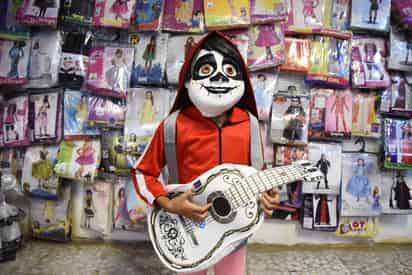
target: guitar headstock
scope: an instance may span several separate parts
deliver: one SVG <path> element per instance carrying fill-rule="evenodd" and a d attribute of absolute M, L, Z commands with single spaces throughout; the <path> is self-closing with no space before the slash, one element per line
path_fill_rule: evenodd
<path fill-rule="evenodd" d="M 309 161 L 305 160 L 298 160 L 300 161 L 293 162 L 292 165 L 296 167 L 299 171 L 300 174 L 305 182 L 316 182 L 320 181 L 324 179 L 324 176 L 322 172 Z"/>

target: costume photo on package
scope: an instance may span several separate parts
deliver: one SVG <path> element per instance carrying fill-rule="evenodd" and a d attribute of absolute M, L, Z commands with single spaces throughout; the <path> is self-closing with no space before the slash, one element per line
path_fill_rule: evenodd
<path fill-rule="evenodd" d="M 27 94 L 22 96 L 15 97 L 6 101 L 3 108 L 3 139 L 4 145 L 9 146 L 15 146 L 26 145 L 29 143 L 28 136 L 28 125 L 29 109 L 28 111 L 29 103 Z"/>
<path fill-rule="evenodd" d="M 303 194 L 303 203 L 301 221 L 302 227 L 303 229 L 319 231 L 335 231 L 338 225 L 338 196 L 335 194 L 325 194 L 320 192 L 313 194 Z"/>
<path fill-rule="evenodd" d="M 163 13 L 162 24 L 162 29 L 170 31 L 181 32 L 200 33 L 204 31 L 204 23 L 203 0 L 169 0 L 165 1 Z"/>
<path fill-rule="evenodd" d="M 382 180 L 382 214 L 412 214 L 412 173 L 409 171 L 401 172 L 397 172 L 381 172 Z"/>
<path fill-rule="evenodd" d="M 30 40 L 22 41 L 0 40 L 0 84 L 6 85 L 4 84 L 21 85 L 27 83 L 28 73 L 28 67 L 30 55 L 30 50 L 31 44 Z"/>
<path fill-rule="evenodd" d="M 48 26 L 55 27 L 57 23 L 58 16 L 58 12 L 60 5 L 60 0 L 23 0 L 19 9 L 17 13 L 17 20 L 21 23 L 32 26 Z"/>
<path fill-rule="evenodd" d="M 384 118 L 384 152 L 385 150 L 384 166 L 385 168 L 394 169 L 410 169 L 412 166 L 412 119 L 407 120 L 392 118 Z"/>
<path fill-rule="evenodd" d="M 350 26 L 352 29 L 371 30 L 373 31 L 388 32 L 390 15 L 391 1 L 389 0 L 358 0 L 356 1 L 352 1 L 351 17 L 351 21 Z"/>
<path fill-rule="evenodd" d="M 111 27 L 115 28 L 128 29 L 131 16 L 133 12 L 133 8 L 135 5 L 135 0 L 96 0 L 94 5 L 94 12 L 92 22 L 94 26 Z"/>
<path fill-rule="evenodd" d="M 278 74 L 276 69 L 272 69 L 263 71 L 255 72 L 250 72 L 250 78 L 254 92 L 255 99 L 258 111 L 258 119 L 261 120 L 268 121 L 269 119 L 270 110 L 272 102 L 273 95 L 277 84 Z"/>

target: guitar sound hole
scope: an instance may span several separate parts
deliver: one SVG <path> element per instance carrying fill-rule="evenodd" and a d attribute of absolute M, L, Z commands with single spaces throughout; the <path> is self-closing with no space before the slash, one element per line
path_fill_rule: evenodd
<path fill-rule="evenodd" d="M 231 207 L 229 203 L 226 198 L 222 197 L 218 197 L 213 200 L 213 207 L 216 213 L 220 216 L 224 217 L 230 214 Z"/>

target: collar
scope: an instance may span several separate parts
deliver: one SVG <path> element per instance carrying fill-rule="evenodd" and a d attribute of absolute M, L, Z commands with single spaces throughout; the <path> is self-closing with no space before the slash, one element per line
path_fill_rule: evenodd
<path fill-rule="evenodd" d="M 249 116 L 247 112 L 244 110 L 240 108 L 235 106 L 230 110 L 228 112 L 228 116 L 226 124 L 234 124 L 249 120 Z M 211 118 L 204 117 L 196 107 L 192 105 L 185 108 L 182 112 L 184 115 L 200 122 L 212 123 L 214 126 L 215 124 Z"/>

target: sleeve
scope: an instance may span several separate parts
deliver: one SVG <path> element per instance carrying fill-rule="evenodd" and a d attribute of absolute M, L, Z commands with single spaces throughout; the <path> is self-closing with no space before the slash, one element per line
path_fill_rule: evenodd
<path fill-rule="evenodd" d="M 168 193 L 161 182 L 158 179 L 159 175 L 166 164 L 164 149 L 164 140 L 163 136 L 164 128 L 164 122 L 162 122 L 156 130 L 147 148 L 133 169 L 132 177 L 135 188 L 140 197 L 147 203 L 154 206 L 156 198 L 163 196 L 167 196 Z"/>

